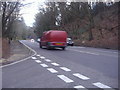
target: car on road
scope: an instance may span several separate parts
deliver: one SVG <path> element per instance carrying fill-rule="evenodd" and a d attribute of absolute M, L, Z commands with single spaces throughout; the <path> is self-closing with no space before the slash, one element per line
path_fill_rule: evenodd
<path fill-rule="evenodd" d="M 62 48 L 64 50 L 66 48 L 67 44 L 66 43 L 67 37 L 67 33 L 65 31 L 57 30 L 52 30 L 44 32 L 42 37 L 41 38 L 40 43 L 39 44 L 41 49 L 44 45 L 47 49 L 58 48 Z"/>
<path fill-rule="evenodd" d="M 67 45 L 69 46 L 73 46 L 74 44 L 74 43 L 71 38 L 67 38 Z"/>
<path fill-rule="evenodd" d="M 40 42 L 40 38 L 38 38 L 37 40 L 38 44 Z"/>

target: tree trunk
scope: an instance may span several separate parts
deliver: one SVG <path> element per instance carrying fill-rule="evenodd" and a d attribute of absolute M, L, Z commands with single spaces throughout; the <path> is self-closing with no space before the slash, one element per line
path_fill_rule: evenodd
<path fill-rule="evenodd" d="M 9 40 L 6 38 L 2 38 L 2 58 L 5 58 L 6 59 L 10 57 L 10 47 Z"/>

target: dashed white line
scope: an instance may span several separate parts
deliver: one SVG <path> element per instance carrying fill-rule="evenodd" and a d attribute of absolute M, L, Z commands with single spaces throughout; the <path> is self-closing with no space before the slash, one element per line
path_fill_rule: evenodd
<path fill-rule="evenodd" d="M 32 57 L 32 59 L 38 59 L 36 57 Z"/>
<path fill-rule="evenodd" d="M 99 82 L 96 83 L 94 83 L 92 84 L 100 88 L 112 88 Z"/>
<path fill-rule="evenodd" d="M 43 67 L 48 67 L 48 65 L 44 64 L 39 64 Z"/>
<path fill-rule="evenodd" d="M 38 63 L 41 63 L 41 61 L 39 60 L 34 60 Z"/>
<path fill-rule="evenodd" d="M 86 88 L 84 86 L 80 85 L 76 86 L 73 87 L 75 88 Z"/>
<path fill-rule="evenodd" d="M 59 64 L 55 63 L 50 63 L 55 66 L 59 66 Z"/>
<path fill-rule="evenodd" d="M 71 70 L 65 67 L 61 67 L 59 68 L 65 71 L 71 71 Z"/>
<path fill-rule="evenodd" d="M 52 61 L 48 59 L 44 59 L 46 60 L 45 61 L 50 62 Z"/>
<path fill-rule="evenodd" d="M 39 58 L 44 59 L 46 58 L 42 56 Z"/>
<path fill-rule="evenodd" d="M 37 55 L 35 56 L 39 56 L 41 55 Z"/>
<path fill-rule="evenodd" d="M 57 77 L 58 77 L 67 83 L 75 82 L 73 80 L 63 75 L 57 75 Z"/>
<path fill-rule="evenodd" d="M 77 73 L 73 74 L 73 75 L 83 80 L 86 80 L 91 79 L 81 74 Z"/>
<path fill-rule="evenodd" d="M 57 73 L 59 71 L 54 70 L 56 69 L 50 68 L 48 68 L 46 69 L 52 73 Z"/>

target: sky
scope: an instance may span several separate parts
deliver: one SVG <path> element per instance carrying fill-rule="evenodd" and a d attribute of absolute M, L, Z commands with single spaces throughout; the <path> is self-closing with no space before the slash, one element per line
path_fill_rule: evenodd
<path fill-rule="evenodd" d="M 43 7 L 45 6 L 44 3 L 46 0 L 23 0 L 20 2 L 24 4 L 29 4 L 21 8 L 20 14 L 22 14 L 23 18 L 24 18 L 25 23 L 27 26 L 31 26 L 32 28 L 33 24 L 35 22 L 35 16 L 38 13 L 38 10 L 40 5 L 43 5 Z M 89 1 L 99 1 L 99 0 L 87 0 L 89 2 Z M 60 0 L 60 1 L 64 1 L 64 0 Z M 109 0 L 105 0 L 105 1 L 109 1 Z M 49 0 L 49 1 L 52 1 L 52 0 Z M 59 1 L 59 0 L 56 0 L 56 1 Z M 53 0 L 54 2 L 55 0 Z M 114 1 L 114 0 L 111 0 Z M 69 1 L 69 0 L 68 0 Z M 70 0 L 71 1 L 71 0 Z M 81 0 L 82 1 L 82 0 Z M 31 4 L 30 4 L 31 3 Z"/>
<path fill-rule="evenodd" d="M 35 20 L 35 14 L 39 13 L 38 12 L 38 9 L 39 5 L 43 5 L 43 2 L 46 0 L 25 0 L 20 3 L 26 4 L 28 4 L 23 7 L 21 7 L 20 14 L 22 14 L 22 18 L 23 17 L 25 22 L 27 26 L 31 26 L 32 27 L 34 22 L 35 22 L 34 18 Z"/>

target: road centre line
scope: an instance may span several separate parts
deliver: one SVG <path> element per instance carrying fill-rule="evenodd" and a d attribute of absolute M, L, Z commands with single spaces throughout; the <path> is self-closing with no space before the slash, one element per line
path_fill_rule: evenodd
<path fill-rule="evenodd" d="M 36 57 L 32 57 L 32 59 L 38 59 Z"/>
<path fill-rule="evenodd" d="M 86 88 L 84 86 L 80 85 L 76 86 L 73 87 L 75 88 Z"/>
<path fill-rule="evenodd" d="M 83 80 L 86 80 L 91 79 L 83 75 L 78 73 L 74 73 L 73 75 Z"/>
<path fill-rule="evenodd" d="M 84 51 L 81 51 L 70 49 L 68 50 L 70 50 L 78 52 L 90 54 L 95 55 L 100 55 L 97 53 L 88 52 Z"/>
<path fill-rule="evenodd" d="M 38 63 L 41 63 L 41 61 L 39 60 L 34 60 Z"/>
<path fill-rule="evenodd" d="M 75 82 L 73 80 L 63 75 L 57 75 L 57 77 L 58 77 L 67 83 Z"/>
<path fill-rule="evenodd" d="M 43 67 L 48 67 L 48 65 L 44 64 L 39 64 Z"/>
<path fill-rule="evenodd" d="M 61 66 L 59 64 L 55 63 L 50 63 L 55 66 Z"/>
<path fill-rule="evenodd" d="M 99 82 L 96 83 L 94 83 L 92 84 L 100 88 L 112 88 Z"/>
<path fill-rule="evenodd" d="M 46 69 L 52 73 L 57 73 L 59 71 L 54 70 L 56 69 L 50 68 L 48 68 Z"/>
<path fill-rule="evenodd" d="M 44 59 L 46 60 L 45 61 L 50 62 L 52 61 L 48 59 Z"/>
<path fill-rule="evenodd" d="M 61 67 L 59 68 L 65 71 L 71 71 L 71 70 L 65 67 Z"/>

